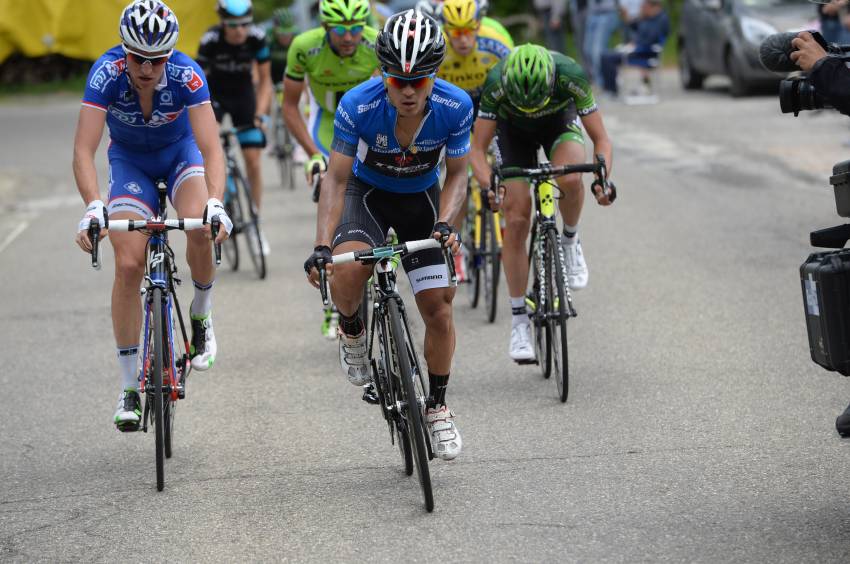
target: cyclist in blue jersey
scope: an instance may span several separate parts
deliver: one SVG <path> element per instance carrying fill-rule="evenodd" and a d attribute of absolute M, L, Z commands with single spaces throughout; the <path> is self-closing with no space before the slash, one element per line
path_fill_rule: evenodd
<path fill-rule="evenodd" d="M 221 243 L 233 228 L 220 200 L 224 189 L 224 160 L 204 74 L 191 58 L 173 49 L 179 35 L 176 15 L 160 0 L 135 0 L 123 10 L 119 24 L 121 43 L 96 60 L 89 74 L 75 137 L 73 166 L 77 187 L 88 209 L 78 226 L 77 244 L 88 253 L 92 247 L 87 231 L 94 218 L 103 226 L 105 219 L 148 219 L 158 213 L 157 179 L 167 180 L 168 196 L 179 217 L 220 218 L 223 227 L 216 240 Z M 145 271 L 146 236 L 137 232 L 115 232 L 109 237 L 115 252 L 115 277 L 112 294 L 112 317 L 123 387 L 114 417 L 115 426 L 127 430 L 137 429 L 140 421 L 138 350 L 142 318 L 139 290 Z M 191 308 L 193 369 L 204 371 L 211 367 L 218 352 L 211 319 L 213 272 L 208 225 L 204 231 L 187 232 L 187 257 L 195 287 Z M 101 200 L 94 159 L 106 123 L 110 132 L 108 205 Z"/>
<path fill-rule="evenodd" d="M 269 120 L 273 90 L 271 75 L 271 53 L 264 30 L 253 22 L 252 0 L 218 0 L 217 12 L 221 23 L 212 27 L 202 36 L 198 52 L 197 61 L 208 77 L 209 88 L 216 117 L 220 122 L 225 114 L 229 114 L 234 127 L 239 129 L 237 137 L 241 146 L 253 202 L 260 213 L 262 205 L 263 188 L 261 158 L 266 139 L 262 125 Z M 268 255 L 270 247 L 261 229 L 258 242 L 248 230 L 252 250 Z M 256 90 L 254 82 L 255 73 L 257 80 Z"/>
<path fill-rule="evenodd" d="M 457 253 L 460 241 L 449 221 L 465 202 L 470 131 L 472 123 L 472 100 L 463 90 L 434 76 L 445 55 L 445 42 L 435 19 L 412 10 L 390 16 L 378 38 L 375 46 L 384 76 L 372 78 L 344 94 L 337 109 L 329 163 L 319 202 L 315 250 L 304 266 L 314 286 L 318 283 L 317 260 L 328 260 L 332 254 L 359 250 L 384 243 L 388 228 L 393 227 L 401 242 L 431 237 L 447 239 L 445 245 Z M 426 413 L 434 454 L 447 461 L 456 457 L 462 449 L 461 437 L 454 422 L 454 415 L 446 406 L 445 396 L 455 344 L 452 304 L 455 290 L 449 286 L 447 269 L 441 249 L 429 249 L 405 256 L 402 261 L 426 327 L 424 353 L 429 373 L 430 393 Z M 351 383 L 364 386 L 370 380 L 365 326 L 357 314 L 363 287 L 371 273 L 369 268 L 356 264 L 326 268 L 333 273 L 330 290 L 340 313 L 339 347 L 341 367 Z M 445 157 L 447 176 L 441 193 L 439 183 L 439 167 Z"/>

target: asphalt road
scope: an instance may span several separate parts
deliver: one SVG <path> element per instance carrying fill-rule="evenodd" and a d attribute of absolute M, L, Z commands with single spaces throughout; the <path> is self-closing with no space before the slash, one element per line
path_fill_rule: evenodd
<path fill-rule="evenodd" d="M 311 248 L 315 209 L 303 184 L 294 193 L 275 186 L 274 167 L 268 162 L 265 226 L 272 246 L 269 278 L 261 283 L 248 272 L 219 271 L 214 306 L 220 356 L 213 372 L 194 374 L 177 416 L 174 458 L 167 463 L 165 492 L 155 491 L 152 435 L 117 433 L 110 422 L 119 386 L 110 321 L 111 256 L 97 273 L 72 241 L 82 208 L 72 183 L 70 161 L 77 102 L 69 97 L 0 103 L 0 507 L 0 561 L 486 561 L 671 562 L 694 561 L 846 562 L 850 556 L 850 443 L 837 438 L 832 422 L 850 399 L 850 387 L 842 377 L 822 371 L 809 361 L 797 268 L 808 253 L 808 231 L 838 223 L 828 179 L 832 164 L 849 156 L 850 122 L 834 113 L 783 117 L 772 94 L 732 101 L 721 82 L 686 96 L 667 75 L 661 104 L 635 108 L 603 101 L 603 113 L 615 145 L 614 175 L 621 197 L 610 210 L 588 203 L 581 227 L 591 286 L 574 297 L 580 316 L 570 324 L 571 394 L 566 406 L 557 401 L 554 382 L 542 380 L 535 368 L 514 366 L 507 357 L 509 319 L 504 286 L 496 325 L 468 307 L 461 291 L 456 302 L 458 349 L 448 397 L 466 444 L 458 460 L 431 464 L 437 510 L 425 514 L 416 480 L 404 476 L 377 409 L 363 403 L 338 369 L 336 345 L 319 337 L 320 296 L 304 282 L 301 264 Z"/>

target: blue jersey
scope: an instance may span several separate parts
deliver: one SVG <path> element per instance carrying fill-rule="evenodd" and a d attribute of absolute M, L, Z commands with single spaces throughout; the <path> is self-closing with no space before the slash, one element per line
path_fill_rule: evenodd
<path fill-rule="evenodd" d="M 83 105 L 101 110 L 107 113 L 106 121 L 112 142 L 132 151 L 151 152 L 176 143 L 192 136 L 187 109 L 211 101 L 204 73 L 194 60 L 182 53 L 175 50 L 167 63 L 160 83 L 156 87 L 150 121 L 145 121 L 136 91 L 130 84 L 123 49 L 118 46 L 109 50 L 95 62 L 89 74 L 85 92 L 82 101 Z"/>
<path fill-rule="evenodd" d="M 335 114 L 333 150 L 355 157 L 353 172 L 362 181 L 379 189 L 399 193 L 414 193 L 424 191 L 438 182 L 440 164 L 444 157 L 457 158 L 465 155 L 469 152 L 473 110 L 472 102 L 467 92 L 441 79 L 437 78 L 425 109 L 426 117 L 410 146 L 403 150 L 396 139 L 395 132 L 397 112 L 388 99 L 382 79 L 375 77 L 348 91 L 341 99 Z"/>

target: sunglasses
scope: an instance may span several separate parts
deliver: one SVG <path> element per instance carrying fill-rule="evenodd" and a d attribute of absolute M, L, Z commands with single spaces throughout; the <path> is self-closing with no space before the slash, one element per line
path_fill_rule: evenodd
<path fill-rule="evenodd" d="M 130 60 L 139 65 L 143 65 L 147 62 L 153 66 L 158 66 L 166 63 L 174 51 L 172 49 L 166 54 L 154 57 L 145 56 L 131 51 L 124 47 L 124 52 Z"/>
<path fill-rule="evenodd" d="M 344 36 L 349 31 L 352 35 L 356 35 L 362 32 L 364 28 L 364 24 L 356 24 L 346 25 L 340 24 L 338 25 L 330 26 L 329 29 L 334 33 L 340 37 Z"/>
<path fill-rule="evenodd" d="M 537 112 L 544 108 L 549 102 L 552 96 L 548 96 L 541 104 L 536 107 L 532 108 L 528 108 L 519 106 L 516 106 L 521 112 L 529 114 Z"/>
<path fill-rule="evenodd" d="M 445 31 L 453 38 L 457 38 L 468 35 L 475 35 L 478 31 L 479 27 L 477 26 L 473 28 L 465 27 L 456 27 L 444 26 Z"/>
<path fill-rule="evenodd" d="M 392 74 L 387 72 L 382 72 L 383 76 L 391 86 L 399 89 L 403 89 L 409 86 L 415 89 L 421 89 L 432 79 L 436 76 L 436 73 L 415 77 L 406 77 Z"/>

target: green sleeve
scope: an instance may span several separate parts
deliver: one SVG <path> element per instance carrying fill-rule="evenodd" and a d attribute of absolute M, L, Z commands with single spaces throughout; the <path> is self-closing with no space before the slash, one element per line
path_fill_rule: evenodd
<path fill-rule="evenodd" d="M 557 52 L 552 52 L 556 65 L 557 78 L 556 89 L 565 95 L 573 98 L 579 115 L 587 115 L 597 110 L 597 107 L 590 82 L 583 68 L 573 59 Z"/>
<path fill-rule="evenodd" d="M 298 81 L 303 81 L 305 75 L 307 70 L 307 52 L 309 48 L 309 31 L 298 35 L 293 40 L 290 46 L 287 54 L 286 73 L 286 77 Z"/>

